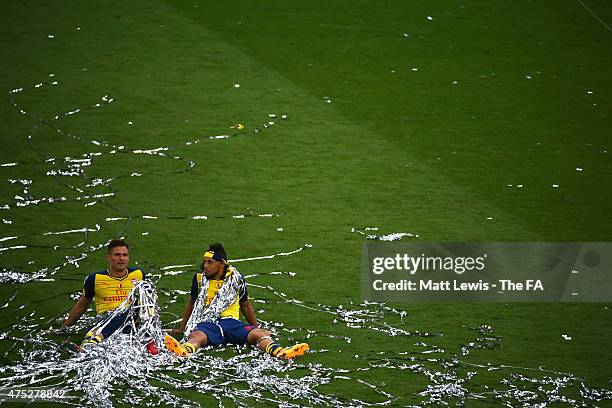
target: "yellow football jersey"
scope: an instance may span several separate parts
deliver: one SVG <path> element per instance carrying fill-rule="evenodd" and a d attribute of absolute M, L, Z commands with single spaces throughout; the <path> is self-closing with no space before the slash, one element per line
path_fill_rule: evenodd
<path fill-rule="evenodd" d="M 137 268 L 128 268 L 128 274 L 121 278 L 116 278 L 110 275 L 108 270 L 92 273 L 85 278 L 83 295 L 90 300 L 95 298 L 96 310 L 97 314 L 116 309 L 126 298 L 129 293 L 138 281 L 144 280 L 145 276 L 144 272 Z"/>
<path fill-rule="evenodd" d="M 221 313 L 220 317 L 230 317 L 235 319 L 239 319 L 240 310 L 239 307 L 239 302 L 244 301 L 248 299 L 248 293 L 244 279 L 241 279 L 239 285 L 239 290 L 235 297 L 235 298 L 231 305 Z M 230 266 L 227 271 L 225 278 L 221 280 L 209 279 L 209 283 L 206 295 L 206 305 L 210 304 L 217 293 L 224 283 L 226 279 L 234 273 L 235 269 Z M 192 281 L 191 298 L 195 301 L 197 298 L 199 291 L 202 286 L 202 278 L 206 276 L 202 272 L 198 272 L 194 276 Z"/>

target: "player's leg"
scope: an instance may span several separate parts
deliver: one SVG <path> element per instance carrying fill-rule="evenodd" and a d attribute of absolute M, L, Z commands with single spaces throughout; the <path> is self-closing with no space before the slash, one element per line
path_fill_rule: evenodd
<path fill-rule="evenodd" d="M 123 326 L 127 317 L 127 313 L 122 313 L 124 314 L 110 315 L 105 317 L 101 322 L 97 324 L 87 332 L 83 341 L 80 348 L 84 349 L 100 343 L 103 340 L 107 338 Z"/>
<path fill-rule="evenodd" d="M 281 352 L 283 348 L 272 339 L 271 334 L 268 330 L 258 328 L 251 331 L 250 332 L 247 339 L 248 343 L 255 346 L 262 351 L 267 353 L 275 357 Z"/>
<path fill-rule="evenodd" d="M 190 353 L 194 353 L 196 351 L 200 348 L 207 345 L 208 341 L 208 337 L 204 331 L 199 330 L 195 329 L 188 337 L 187 342 L 183 343 L 183 347 L 185 347 Z"/>
<path fill-rule="evenodd" d="M 247 342 L 272 356 L 285 359 L 289 359 L 301 356 L 307 351 L 310 350 L 308 344 L 304 343 L 297 344 L 291 347 L 282 347 L 272 339 L 271 334 L 268 330 L 257 328 L 250 331 L 247 338 Z"/>
<path fill-rule="evenodd" d="M 223 335 L 220 327 L 216 323 L 210 322 L 204 322 L 197 325 L 189 335 L 187 341 L 183 343 L 181 343 L 173 337 L 168 334 L 163 341 L 168 349 L 175 354 L 185 357 L 196 352 L 199 348 L 210 345 L 213 346 L 223 344 Z"/>

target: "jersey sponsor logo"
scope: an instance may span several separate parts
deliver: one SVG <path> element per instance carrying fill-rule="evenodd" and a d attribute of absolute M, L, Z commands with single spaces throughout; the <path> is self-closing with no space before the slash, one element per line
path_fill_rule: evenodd
<path fill-rule="evenodd" d="M 127 298 L 127 296 L 123 296 L 117 295 L 115 296 L 111 296 L 103 297 L 102 300 L 106 302 L 121 302 Z"/>

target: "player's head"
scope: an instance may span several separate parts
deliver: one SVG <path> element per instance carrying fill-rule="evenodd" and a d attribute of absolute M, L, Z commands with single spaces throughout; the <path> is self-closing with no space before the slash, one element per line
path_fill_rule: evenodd
<path fill-rule="evenodd" d="M 203 255 L 203 262 L 201 267 L 204 272 L 206 276 L 211 277 L 219 275 L 226 269 L 228 265 L 226 252 L 222 244 L 218 243 L 210 245 L 208 249 Z"/>
<path fill-rule="evenodd" d="M 129 261 L 129 247 L 124 240 L 114 239 L 116 240 L 111 240 L 107 246 L 107 252 L 108 250 L 107 258 L 109 265 L 109 269 L 116 272 L 124 272 L 127 270 Z"/>

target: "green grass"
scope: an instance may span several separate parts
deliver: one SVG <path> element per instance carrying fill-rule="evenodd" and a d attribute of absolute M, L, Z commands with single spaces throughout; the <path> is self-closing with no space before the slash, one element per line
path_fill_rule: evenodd
<path fill-rule="evenodd" d="M 0 168 L 0 205 L 11 204 L 24 188 L 6 181 L 12 178 L 33 179 L 30 191 L 34 197 L 77 196 L 66 184 L 82 189 L 91 180 L 45 176 L 52 167 L 40 160 L 109 150 L 86 141 L 102 141 L 132 149 L 173 148 L 167 153 L 185 160 L 139 154 L 115 153 L 96 158 L 85 174 L 92 178 L 116 178 L 110 185 L 86 190 L 91 194 L 115 192 L 96 205 L 83 207 L 87 200 L 0 210 L 0 216 L 13 224 L 1 224 L 2 236 L 23 237 L 3 244 L 72 247 L 83 239 L 75 235 L 43 236 L 43 232 L 100 226 L 100 231 L 89 233 L 87 245 L 98 245 L 119 234 L 130 241 L 132 260 L 156 270 L 166 265 L 195 264 L 210 241 L 224 242 L 232 259 L 294 250 L 309 242 L 313 247 L 299 254 L 238 265 L 243 272 L 294 271 L 294 279 L 261 276 L 254 280 L 312 304 L 346 305 L 360 302 L 361 235 L 351 234 L 351 227 L 378 226 L 384 232 L 412 232 L 423 242 L 570 241 L 607 241 L 612 234 L 610 153 L 611 33 L 578 2 L 384 2 L 215 2 L 155 1 L 79 5 L 41 2 L 2 4 L 0 85 L 4 92 L 21 87 L 25 90 L 10 97 L 28 112 L 42 118 L 98 104 L 106 94 L 115 101 L 53 121 L 64 135 L 48 127 L 33 129 L 31 145 L 26 137 L 37 121 L 16 111 L 8 102 L 0 104 L 0 163 L 21 162 L 18 166 Z M 408 311 L 404 328 L 446 334 L 430 340 L 452 355 L 475 337 L 470 328 L 489 323 L 503 339 L 500 349 L 473 352 L 465 359 L 524 367 L 543 367 L 584 377 L 590 386 L 609 387 L 611 350 L 606 344 L 612 332 L 609 304 L 559 304 L 407 303 L 396 306 Z M 356 368 L 366 364 L 354 355 L 377 359 L 377 352 L 415 351 L 415 340 L 332 324 L 333 316 L 279 303 L 268 304 L 263 318 L 317 331 L 311 346 L 332 350 L 304 358 L 326 366 Z M 0 286 L 0 300 L 17 293 L 14 303 L 28 305 L 15 314 L 2 312 L 4 327 L 32 310 L 49 319 L 68 309 L 85 273 L 105 267 L 103 253 L 97 250 L 76 268 L 61 267 L 52 282 Z M 56 250 L 36 247 L 0 253 L 0 266 L 25 271 L 61 264 L 67 255 L 79 255 L 83 248 Z M 359 374 L 401 398 L 397 404 L 416 404 L 428 381 L 409 371 Z M 344 398 L 380 398 L 352 382 L 335 381 L 324 389 Z M 160 279 L 159 288 L 187 289 L 192 276 L 188 273 Z M 585 2 L 608 25 L 612 20 L 612 8 L 604 1 Z M 250 211 L 279 217 L 230 218 Z M 350 344 L 329 338 L 328 333 L 353 337 Z M 267 291 L 252 289 L 252 297 L 274 299 Z M 483 373 L 480 382 L 494 385 L 496 376 Z M 50 297 L 43 310 L 33 299 Z M 208 220 L 174 219 L 207 214 Z M 207 136 L 230 134 L 230 139 L 209 140 Z M 180 314 L 181 300 L 167 311 Z M 136 217 L 131 220 L 105 221 L 109 217 Z M 236 122 L 246 124 L 243 131 L 230 129 Z M 264 130 L 261 126 L 272 119 L 276 124 Z M 160 216 L 157 220 L 137 218 L 143 215 Z M 58 85 L 31 86 L 55 80 Z M 560 338 L 570 332 L 571 343 Z M 521 190 L 506 185 L 525 184 Z"/>

